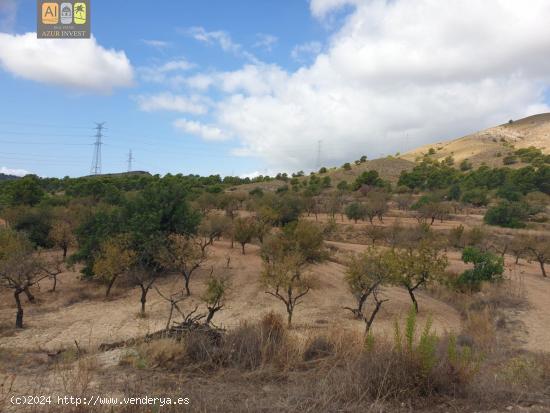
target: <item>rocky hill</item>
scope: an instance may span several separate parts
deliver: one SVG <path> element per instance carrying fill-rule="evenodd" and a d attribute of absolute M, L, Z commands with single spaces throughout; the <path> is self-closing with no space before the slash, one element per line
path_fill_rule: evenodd
<path fill-rule="evenodd" d="M 465 136 L 457 139 L 429 144 L 413 150 L 402 155 L 401 158 L 414 162 L 425 154 L 432 152 L 431 158 L 441 160 L 452 155 L 457 165 L 466 158 L 475 168 L 483 163 L 493 167 L 502 166 L 505 157 L 512 154 L 515 150 L 532 146 L 540 149 L 544 154 L 550 154 L 550 113 L 544 113 L 517 120 Z M 521 162 L 512 166 L 522 166 Z"/>

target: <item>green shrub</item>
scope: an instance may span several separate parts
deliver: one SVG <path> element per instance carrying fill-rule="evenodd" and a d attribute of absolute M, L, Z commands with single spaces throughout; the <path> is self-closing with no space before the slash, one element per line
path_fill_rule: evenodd
<path fill-rule="evenodd" d="M 501 280 L 504 269 L 504 262 L 503 258 L 488 251 L 482 251 L 475 247 L 467 247 L 463 250 L 462 259 L 465 263 L 472 263 L 474 267 L 463 272 L 456 282 L 461 286 L 467 287 L 471 290 L 479 290 L 482 282 L 493 282 Z"/>
<path fill-rule="evenodd" d="M 461 171 L 467 171 L 472 169 L 473 167 L 473 165 L 466 159 L 465 159 L 460 163 L 459 167 Z"/>
<path fill-rule="evenodd" d="M 483 188 L 475 188 L 464 192 L 462 196 L 462 202 L 468 203 L 478 207 L 488 205 L 488 196 L 487 198 L 488 191 Z"/>
<path fill-rule="evenodd" d="M 488 209 L 484 217 L 484 222 L 490 225 L 493 225 L 510 228 L 521 228 L 525 227 L 524 220 L 527 219 L 529 211 L 529 206 L 523 202 L 512 202 L 506 200 L 499 202 L 499 204 Z"/>

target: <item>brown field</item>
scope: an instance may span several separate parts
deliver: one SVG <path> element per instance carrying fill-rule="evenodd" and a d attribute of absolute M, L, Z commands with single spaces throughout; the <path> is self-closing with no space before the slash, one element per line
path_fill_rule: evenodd
<path fill-rule="evenodd" d="M 35 304 L 24 303 L 26 328 L 18 331 L 13 328 L 14 308 L 11 295 L 4 290 L 0 294 L 0 384 L 10 382 L 10 390 L 2 389 L 3 394 L 31 392 L 61 394 L 87 390 L 96 393 L 120 395 L 127 391 L 128 382 L 139 383 L 134 390 L 142 392 L 169 388 L 173 389 L 191 382 L 193 387 L 188 393 L 195 402 L 193 411 L 223 411 L 225 406 L 216 398 L 220 393 L 212 392 L 213 385 L 227 398 L 234 399 L 237 407 L 225 411 L 295 411 L 304 394 L 294 395 L 288 386 L 298 386 L 302 379 L 299 372 L 250 374 L 248 378 L 230 370 L 205 377 L 195 371 L 175 373 L 148 367 L 141 370 L 119 364 L 135 353 L 131 346 L 104 352 L 97 350 L 100 344 L 117 342 L 143 336 L 165 328 L 169 306 L 153 289 L 148 295 L 147 317 L 139 317 L 139 292 L 120 285 L 108 301 L 103 296 L 104 287 L 94 282 L 81 280 L 76 268 L 59 276 L 56 292 L 49 292 L 50 280 L 41 281 Z M 532 354 L 548 353 L 550 340 L 550 314 L 548 310 L 550 282 L 542 278 L 538 264 L 521 260 L 517 266 L 512 256 L 505 256 L 507 282 L 497 290 L 487 290 L 479 297 L 492 305 L 500 324 L 495 333 L 475 332 L 465 301 L 436 289 L 424 290 L 418 293 L 420 308 L 419 325 L 423 326 L 429 317 L 433 322 L 433 329 L 440 335 L 474 330 L 471 334 L 483 337 L 488 334 L 488 346 L 497 346 L 496 351 Z M 229 241 L 221 239 L 210 249 L 208 261 L 191 282 L 193 295 L 180 305 L 185 313 L 199 304 L 210 269 L 230 277 L 231 287 L 227 306 L 215 317 L 215 324 L 230 331 L 237 329 L 245 323 L 255 323 L 271 311 L 284 315 L 284 309 L 279 301 L 266 294 L 259 281 L 261 262 L 258 245 L 246 245 L 246 255 L 242 255 L 238 244 L 232 249 Z M 341 307 L 354 303 L 343 280 L 344 268 L 335 258 L 311 268 L 319 280 L 314 290 L 296 310 L 290 335 L 299 348 L 304 348 L 313 336 L 350 334 L 354 337 L 361 337 L 365 326 Z M 411 305 L 405 289 L 390 287 L 383 290 L 384 297 L 390 300 L 382 309 L 373 326 L 374 336 L 392 340 L 395 320 L 403 320 Z M 442 223 L 435 221 L 433 231 L 446 231 L 461 223 L 468 228 L 483 224 L 479 210 L 469 215 L 457 215 Z M 352 239 L 348 241 L 326 241 L 326 246 L 340 254 L 363 251 L 367 246 Z M 387 226 L 398 220 L 403 226 L 416 225 L 416 220 L 401 211 L 391 210 L 380 225 Z M 182 279 L 175 274 L 158 281 L 157 286 L 162 292 L 169 293 L 182 289 Z M 343 233 L 356 234 L 369 224 L 362 222 L 356 224 L 338 216 L 337 222 Z M 459 272 L 465 268 L 458 251 L 448 251 L 451 271 Z M 368 404 L 375 411 L 410 411 L 404 406 Z M 505 411 L 523 406 L 521 400 L 513 402 L 504 399 L 496 402 Z M 531 402 L 527 411 L 545 411 L 547 401 Z M 329 219 L 325 214 L 305 217 L 323 224 Z M 324 400 L 321 409 L 330 409 L 335 400 Z M 348 411 L 361 411 L 363 404 L 359 403 Z M 307 391 L 314 391 L 314 384 L 307 381 Z M 159 342 L 158 346 L 166 345 L 169 353 L 172 344 Z M 461 407 L 466 411 L 472 411 L 472 404 Z M 260 391 L 255 390 L 255 383 L 263 383 Z M 244 393 L 249 406 L 242 405 Z M 8 411 L 19 411 L 12 406 Z M 69 385 L 75 379 L 76 387 Z M 230 266 L 225 268 L 229 256 Z M 281 398 L 282 391 L 288 398 Z"/>

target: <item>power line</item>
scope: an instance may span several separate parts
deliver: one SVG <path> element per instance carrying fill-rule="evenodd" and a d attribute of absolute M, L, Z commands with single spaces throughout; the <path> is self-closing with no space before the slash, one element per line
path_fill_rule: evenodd
<path fill-rule="evenodd" d="M 16 125 L 20 126 L 31 127 L 47 128 L 51 127 L 51 128 L 74 129 L 85 129 L 89 130 L 90 128 L 89 127 L 77 126 L 62 124 L 57 124 L 35 123 L 23 122 L 11 121 L 0 121 L 0 124 Z"/>
<path fill-rule="evenodd" d="M 77 143 L 55 142 L 32 142 L 12 141 L 0 140 L 0 143 L 10 144 L 25 145 L 48 145 L 48 146 L 52 145 L 73 146 L 89 146 L 94 144 L 84 143 Z"/>
<path fill-rule="evenodd" d="M 102 165 L 101 152 L 102 140 L 103 134 L 102 134 L 104 127 L 105 122 L 100 123 L 96 123 L 96 140 L 94 144 L 94 150 L 92 164 L 90 174 L 95 175 L 101 174 Z"/>
<path fill-rule="evenodd" d="M 5 135 L 29 136 L 34 136 L 57 137 L 70 137 L 74 138 L 75 137 L 88 138 L 91 136 L 89 135 L 79 135 L 63 133 L 46 133 L 28 132 L 24 132 L 4 131 L 0 131 L 0 134 Z"/>

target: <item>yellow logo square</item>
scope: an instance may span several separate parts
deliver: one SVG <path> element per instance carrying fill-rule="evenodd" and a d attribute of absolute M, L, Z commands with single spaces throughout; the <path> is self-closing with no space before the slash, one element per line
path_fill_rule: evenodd
<path fill-rule="evenodd" d="M 57 3 L 42 3 L 42 24 L 58 24 L 59 20 L 59 7 Z"/>
<path fill-rule="evenodd" d="M 74 3 L 74 23 L 77 24 L 85 24 L 87 15 L 86 4 L 81 2 L 76 2 L 78 3 Z"/>

